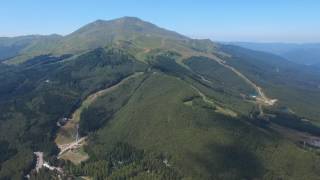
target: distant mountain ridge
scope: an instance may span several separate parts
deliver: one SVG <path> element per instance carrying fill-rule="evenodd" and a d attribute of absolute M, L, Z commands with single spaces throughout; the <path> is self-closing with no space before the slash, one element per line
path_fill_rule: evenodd
<path fill-rule="evenodd" d="M 56 40 L 62 38 L 62 36 L 55 34 L 53 35 L 33 35 L 14 37 L 0 37 L 0 61 L 2 61 L 6 59 L 11 58 L 20 54 L 26 52 L 31 49 L 38 44 L 42 44 Z"/>
<path fill-rule="evenodd" d="M 303 44 L 289 43 L 264 43 L 244 42 L 231 42 L 226 44 L 231 44 L 235 45 L 254 50 L 263 51 L 279 55 L 289 60 L 299 64 L 310 65 L 318 63 L 320 63 L 320 43 L 307 43 Z"/>

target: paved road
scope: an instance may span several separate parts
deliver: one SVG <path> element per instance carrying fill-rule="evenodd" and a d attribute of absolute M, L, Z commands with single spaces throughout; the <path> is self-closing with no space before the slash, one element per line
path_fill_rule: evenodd
<path fill-rule="evenodd" d="M 35 152 L 33 153 L 37 156 L 36 157 L 37 160 L 35 169 L 38 173 L 39 171 L 42 167 L 43 167 L 47 168 L 52 171 L 56 170 L 57 171 L 61 173 L 63 173 L 63 172 L 62 168 L 58 167 L 50 166 L 49 163 L 44 161 L 43 156 L 43 152 Z"/>
<path fill-rule="evenodd" d="M 36 168 L 35 168 L 37 172 L 42 168 L 44 163 L 43 156 L 43 152 L 34 152 L 34 153 L 36 156 L 37 157 Z"/>

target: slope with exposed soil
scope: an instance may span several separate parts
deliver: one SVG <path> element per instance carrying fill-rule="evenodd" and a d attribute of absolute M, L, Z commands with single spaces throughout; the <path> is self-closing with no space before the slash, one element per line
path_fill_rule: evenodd
<path fill-rule="evenodd" d="M 57 134 L 55 141 L 57 145 L 60 150 L 58 157 L 63 159 L 70 160 L 75 163 L 79 164 L 79 163 L 88 159 L 89 158 L 86 153 L 82 152 L 82 153 L 69 152 L 81 148 L 84 144 L 85 146 L 86 137 L 84 137 L 76 138 L 76 134 L 78 134 L 78 128 L 81 114 L 84 108 L 87 108 L 98 98 L 109 92 L 114 90 L 122 84 L 128 81 L 133 78 L 137 77 L 143 74 L 143 72 L 137 72 L 123 79 L 118 83 L 112 86 L 102 90 L 96 92 L 88 96 L 81 104 L 81 106 L 73 112 L 71 117 L 72 117 L 65 125 L 61 127 Z M 67 155 L 72 153 L 72 156 L 77 156 L 77 158 L 71 158 Z"/>

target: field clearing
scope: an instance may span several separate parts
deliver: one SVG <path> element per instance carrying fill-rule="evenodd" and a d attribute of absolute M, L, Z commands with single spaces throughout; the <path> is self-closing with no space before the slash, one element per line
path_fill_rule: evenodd
<path fill-rule="evenodd" d="M 62 126 L 58 132 L 55 142 L 59 148 L 60 148 L 68 144 L 70 144 L 76 141 L 76 137 L 78 132 L 78 127 L 77 127 L 79 123 L 81 114 L 84 109 L 89 107 L 96 99 L 105 94 L 116 89 L 122 84 L 128 81 L 133 78 L 134 78 L 143 74 L 143 72 L 137 72 L 132 75 L 125 78 L 121 81 L 115 85 L 99 91 L 89 96 L 84 100 L 79 108 L 72 114 L 72 118 L 63 126 Z M 88 159 L 89 157 L 87 153 L 83 151 L 82 145 L 81 147 L 74 150 L 70 150 L 64 153 L 59 157 L 62 159 L 69 160 L 75 164 L 78 164 Z"/>
<path fill-rule="evenodd" d="M 74 150 L 69 151 L 65 153 L 61 156 L 61 159 L 68 160 L 69 160 L 75 164 L 76 164 L 76 165 L 81 163 L 81 162 L 85 161 L 90 158 L 89 157 L 87 153 L 85 152 L 84 151 L 82 147 L 81 148 Z"/>

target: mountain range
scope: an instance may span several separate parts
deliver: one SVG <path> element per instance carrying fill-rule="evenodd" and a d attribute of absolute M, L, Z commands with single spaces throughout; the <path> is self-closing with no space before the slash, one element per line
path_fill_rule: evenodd
<path fill-rule="evenodd" d="M 300 64 L 306 65 L 310 65 L 319 64 L 320 62 L 320 44 L 318 43 L 303 43 L 299 44 L 291 43 L 263 43 L 241 42 L 233 42 L 229 44 L 232 44 L 254 50 L 267 52 L 271 53 L 276 54 L 293 62 Z"/>
<path fill-rule="evenodd" d="M 318 179 L 320 170 L 319 144 L 320 128 L 320 72 L 316 69 L 305 67 L 295 63 L 280 55 L 247 49 L 239 46 L 214 42 L 207 39 L 193 39 L 134 17 L 124 17 L 108 21 L 98 20 L 88 24 L 68 35 L 30 36 L 0 38 L 0 179 L 56 179 L 60 178 L 71 179 Z"/>

